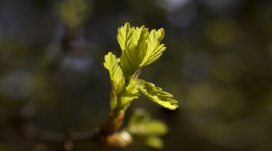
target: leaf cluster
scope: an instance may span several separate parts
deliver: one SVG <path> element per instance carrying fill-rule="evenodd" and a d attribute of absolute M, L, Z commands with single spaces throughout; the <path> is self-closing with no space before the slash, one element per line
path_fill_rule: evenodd
<path fill-rule="evenodd" d="M 140 92 L 145 95 L 154 102 L 168 109 L 173 110 L 177 108 L 177 101 L 173 99 L 172 95 L 164 91 L 160 88 L 151 83 L 138 78 L 140 73 L 140 69 L 150 64 L 159 59 L 162 54 L 162 52 L 166 50 L 166 47 L 161 42 L 164 36 L 164 31 L 163 29 L 147 31 L 149 30 L 143 26 L 139 27 L 132 27 L 127 23 L 118 29 L 117 39 L 122 50 L 122 54 L 120 58 L 116 58 L 116 56 L 110 51 L 105 57 L 105 62 L 104 64 L 105 68 L 109 70 L 110 77 L 112 85 L 112 109 L 125 110 L 129 106 L 130 102 L 140 96 Z"/>

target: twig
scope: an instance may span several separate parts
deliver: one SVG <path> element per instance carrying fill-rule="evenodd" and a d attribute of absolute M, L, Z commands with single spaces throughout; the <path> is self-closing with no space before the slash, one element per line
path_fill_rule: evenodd
<path fill-rule="evenodd" d="M 54 132 L 46 130 L 42 130 L 38 128 L 32 124 L 28 124 L 22 131 L 25 136 L 29 139 L 33 139 L 39 141 L 51 143 L 59 143 L 64 142 L 68 140 L 73 141 L 77 141 L 88 140 L 92 139 L 95 135 L 95 131 L 81 132 L 75 132 L 75 130 L 74 129 L 70 129 L 66 134 L 64 133 Z"/>

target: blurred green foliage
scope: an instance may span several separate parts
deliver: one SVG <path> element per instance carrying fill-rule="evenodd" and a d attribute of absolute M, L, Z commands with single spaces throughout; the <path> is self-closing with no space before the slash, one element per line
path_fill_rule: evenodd
<path fill-rule="evenodd" d="M 136 143 L 142 143 L 159 149 L 163 147 L 163 141 L 158 137 L 167 133 L 167 127 L 164 122 L 157 120 L 151 119 L 150 115 L 142 108 L 138 108 L 140 109 L 136 109 L 131 117 L 130 117 L 128 125 L 128 132 L 131 133 Z"/>
<path fill-rule="evenodd" d="M 56 9 L 58 16 L 59 14 L 60 19 L 62 19 L 65 24 L 66 25 L 67 25 L 69 29 L 74 29 L 79 27 L 83 25 L 84 22 L 87 18 L 88 16 L 90 19 L 90 13 L 92 9 L 92 1 L 82 0 L 65 0 L 61 2 Z"/>

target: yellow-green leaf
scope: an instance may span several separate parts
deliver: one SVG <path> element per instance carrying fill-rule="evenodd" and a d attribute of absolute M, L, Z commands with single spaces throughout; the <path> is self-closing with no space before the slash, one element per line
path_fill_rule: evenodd
<path fill-rule="evenodd" d="M 122 70 L 119 64 L 120 63 L 120 59 L 119 58 L 115 58 L 117 57 L 111 53 L 113 52 L 109 52 L 105 57 L 104 67 L 109 70 L 110 77 L 112 85 L 114 89 L 118 94 L 122 91 L 124 87 L 125 81 Z"/>
<path fill-rule="evenodd" d="M 141 86 L 137 89 L 139 89 L 139 91 L 145 95 L 154 102 L 162 106 L 171 110 L 173 110 L 177 108 L 178 107 L 177 102 L 178 101 L 174 100 L 172 95 L 164 91 L 159 87 L 155 87 L 155 85 L 151 83 L 147 82 L 146 82 L 143 80 L 142 79 Z"/>
<path fill-rule="evenodd" d="M 132 101 L 132 100 L 137 99 L 140 95 L 139 91 L 138 90 L 139 82 L 136 78 L 135 80 L 131 80 L 129 84 L 125 89 L 125 90 L 122 95 L 121 100 L 121 104 L 126 105 Z"/>
<path fill-rule="evenodd" d="M 162 54 L 162 52 L 166 50 L 166 47 L 164 47 L 164 44 L 160 44 L 160 42 L 162 39 L 164 35 L 164 30 L 162 29 L 157 30 L 159 31 L 153 30 L 151 31 L 149 35 L 147 41 L 146 39 L 147 46 L 147 50 L 142 50 L 142 52 L 141 52 L 143 56 L 141 64 L 138 66 L 142 67 L 150 64 L 158 59 Z"/>
<path fill-rule="evenodd" d="M 162 29 L 157 30 L 159 31 L 153 30 L 149 33 L 147 28 L 143 26 L 139 27 L 131 27 L 127 22 L 126 24 L 118 29 L 118 32 L 117 39 L 122 50 L 122 54 L 120 58 L 121 60 L 121 68 L 122 68 L 125 75 L 126 79 L 129 79 L 136 71 L 145 66 L 155 61 L 161 56 L 163 51 L 166 49 L 163 44 L 160 44 L 160 41 L 163 39 L 164 35 L 164 30 Z"/>

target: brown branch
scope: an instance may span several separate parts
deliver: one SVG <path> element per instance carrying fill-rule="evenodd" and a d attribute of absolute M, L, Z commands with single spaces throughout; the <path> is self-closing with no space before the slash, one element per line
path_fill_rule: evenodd
<path fill-rule="evenodd" d="M 74 128 L 69 129 L 67 133 L 62 133 L 49 131 L 47 130 L 43 130 L 39 128 L 33 124 L 29 122 L 24 123 L 21 129 L 22 134 L 28 139 L 30 139 L 42 142 L 53 143 L 64 143 L 64 145 L 65 151 L 71 151 L 73 148 L 73 142 L 78 141 L 82 141 L 87 140 L 94 141 L 104 146 L 111 147 L 125 147 L 129 145 L 133 142 L 132 138 L 128 132 L 124 131 L 119 132 L 117 131 L 120 127 L 123 122 L 124 116 L 124 114 L 119 112 L 112 112 L 109 116 L 107 120 L 103 123 L 101 127 L 89 132 L 76 132 Z"/>
<path fill-rule="evenodd" d="M 32 124 L 28 124 L 28 125 L 23 127 L 26 127 L 22 129 L 22 132 L 26 138 L 44 142 L 53 143 L 60 143 L 64 142 L 68 140 L 72 141 L 76 141 L 89 140 L 93 139 L 95 133 L 95 129 L 94 131 L 82 132 L 75 132 L 75 130 L 74 129 L 70 129 L 66 134 L 64 133 L 54 132 L 40 129 Z"/>

